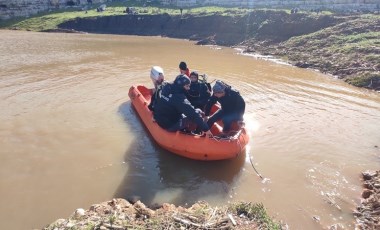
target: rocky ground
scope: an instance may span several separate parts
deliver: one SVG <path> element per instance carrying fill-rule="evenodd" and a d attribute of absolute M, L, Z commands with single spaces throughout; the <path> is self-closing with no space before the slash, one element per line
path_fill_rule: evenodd
<path fill-rule="evenodd" d="M 113 200 L 99 204 L 92 205 L 89 210 L 77 209 L 68 219 L 59 219 L 42 229 L 45 230 L 71 230 L 75 229 L 98 230 L 109 230 L 113 229 L 117 230 L 128 229 L 216 229 L 239 229 L 243 230 L 254 229 L 283 229 L 280 225 L 274 222 L 268 217 L 264 208 L 261 204 L 239 203 L 225 207 L 220 208 L 216 207 L 210 207 L 206 202 L 199 202 L 193 205 L 189 208 L 177 207 L 171 204 L 164 204 L 160 207 L 154 210 L 147 207 L 142 203 L 138 201 L 133 204 L 123 199 L 113 199 Z"/>
<path fill-rule="evenodd" d="M 364 230 L 365 229 L 380 229 L 380 171 L 367 171 L 362 173 L 364 186 L 364 189 L 362 193 L 362 198 L 361 203 L 354 212 L 356 219 L 356 229 Z"/>

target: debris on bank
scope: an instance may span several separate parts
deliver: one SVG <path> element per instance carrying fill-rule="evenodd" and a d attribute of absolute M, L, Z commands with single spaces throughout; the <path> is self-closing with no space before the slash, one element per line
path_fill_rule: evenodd
<path fill-rule="evenodd" d="M 362 198 L 361 203 L 354 212 L 356 220 L 356 224 L 355 229 L 380 229 L 380 171 L 367 171 L 362 173 L 363 178 L 364 182 L 364 189 L 362 193 Z"/>
<path fill-rule="evenodd" d="M 113 199 L 113 200 L 90 206 L 90 210 L 78 209 L 67 219 L 59 219 L 42 229 L 45 230 L 68 230 L 74 229 L 109 230 L 113 229 L 117 230 L 130 229 L 282 229 L 281 225 L 270 218 L 262 204 L 242 203 L 231 204 L 227 207 L 211 207 L 205 202 L 200 201 L 188 208 L 165 203 L 159 208 L 154 210 L 147 207 L 139 201 L 133 204 L 124 199 Z"/>

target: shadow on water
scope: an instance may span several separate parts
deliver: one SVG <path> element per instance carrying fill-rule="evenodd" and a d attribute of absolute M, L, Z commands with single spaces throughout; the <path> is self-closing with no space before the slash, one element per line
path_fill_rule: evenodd
<path fill-rule="evenodd" d="M 232 190 L 237 179 L 240 176 L 245 159 L 245 154 L 241 154 L 237 158 L 230 160 L 208 162 L 202 161 L 197 161 L 178 156 L 163 149 L 156 144 L 131 105 L 130 101 L 122 104 L 119 108 L 119 112 L 127 124 L 133 132 L 134 140 L 125 153 L 125 161 L 128 168 L 124 179 L 113 196 L 128 199 L 135 196 L 148 205 L 157 204 L 166 202 L 181 205 L 192 204 L 199 200 L 204 200 L 211 201 L 226 200 Z"/>

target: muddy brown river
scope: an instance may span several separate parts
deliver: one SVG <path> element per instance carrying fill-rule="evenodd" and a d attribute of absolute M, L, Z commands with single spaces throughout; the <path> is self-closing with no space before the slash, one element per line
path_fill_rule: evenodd
<path fill-rule="evenodd" d="M 92 204 L 118 197 L 125 198 L 136 195 L 147 204 L 169 202 L 179 205 L 189 205 L 201 199 L 217 206 L 240 200 L 263 203 L 271 216 L 288 224 L 290 229 L 320 229 L 336 224 L 353 230 L 354 222 L 352 211 L 360 200 L 361 189 L 360 173 L 368 169 L 378 170 L 380 165 L 380 94 L 351 86 L 333 77 L 315 71 L 302 69 L 257 57 L 241 55 L 238 50 L 222 47 L 197 46 L 188 41 L 167 38 L 84 34 L 37 33 L 0 30 L 0 229 L 26 229 L 41 228 L 59 218 L 66 218 L 77 208 L 88 208 Z M 191 69 L 208 74 L 210 80 L 221 79 L 237 88 L 245 98 L 247 106 L 245 118 L 251 137 L 248 149 L 235 160 L 216 162 L 200 162 L 181 158 L 158 147 L 148 134 L 132 108 L 128 96 L 128 87 L 139 83 L 151 85 L 149 74 L 151 66 L 158 65 L 164 68 L 167 80 L 173 80 L 178 73 L 178 62 L 185 60 Z M 254 171 L 249 160 L 251 155 L 256 169 L 266 178 L 262 181 Z"/>

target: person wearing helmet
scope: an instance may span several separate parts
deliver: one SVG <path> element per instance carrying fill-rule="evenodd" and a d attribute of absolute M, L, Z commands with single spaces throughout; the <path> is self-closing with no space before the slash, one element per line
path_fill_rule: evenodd
<path fill-rule="evenodd" d="M 186 75 L 180 75 L 176 77 L 173 83 L 169 83 L 164 86 L 158 99 L 153 113 L 155 121 L 157 122 L 159 126 L 168 131 L 173 132 L 184 129 L 188 128 L 191 124 L 195 123 L 198 129 L 210 135 L 209 126 L 204 122 L 202 117 L 200 113 L 190 104 L 186 97 L 185 92 L 190 89 L 190 85 L 191 81 Z"/>
<path fill-rule="evenodd" d="M 161 91 L 163 87 L 167 82 L 165 80 L 164 76 L 164 72 L 162 68 L 158 66 L 153 66 L 150 73 L 150 77 L 154 85 L 154 87 L 152 90 L 152 95 L 150 103 L 148 106 L 148 108 L 152 111 L 153 111 L 155 106 L 156 100 L 158 98 Z"/>
<path fill-rule="evenodd" d="M 164 73 L 163 69 L 159 66 L 153 66 L 150 73 L 150 77 L 154 85 L 155 89 L 157 89 L 157 87 L 163 83 L 165 79 L 164 78 Z"/>
<path fill-rule="evenodd" d="M 182 61 L 181 61 L 179 65 L 180 74 L 183 74 L 189 77 L 190 77 L 190 71 L 187 66 L 186 62 Z"/>
<path fill-rule="evenodd" d="M 223 135 L 227 135 L 231 128 L 232 123 L 238 121 L 242 121 L 245 110 L 245 102 L 244 100 L 238 91 L 232 88 L 228 85 L 221 81 L 217 80 L 212 89 L 213 91 L 213 95 L 210 99 L 206 105 L 205 112 L 206 116 L 208 116 L 210 112 L 212 106 L 218 101 L 222 107 L 211 116 L 209 118 L 207 122 L 210 128 L 217 120 L 222 120 L 224 125 L 223 128 Z"/>
<path fill-rule="evenodd" d="M 200 82 L 198 73 L 196 71 L 192 71 L 194 72 L 191 72 L 190 77 L 191 83 L 190 88 L 186 93 L 187 98 L 194 107 L 199 109 L 204 110 L 206 104 L 211 96 L 211 93 L 205 81 L 201 81 Z"/>

